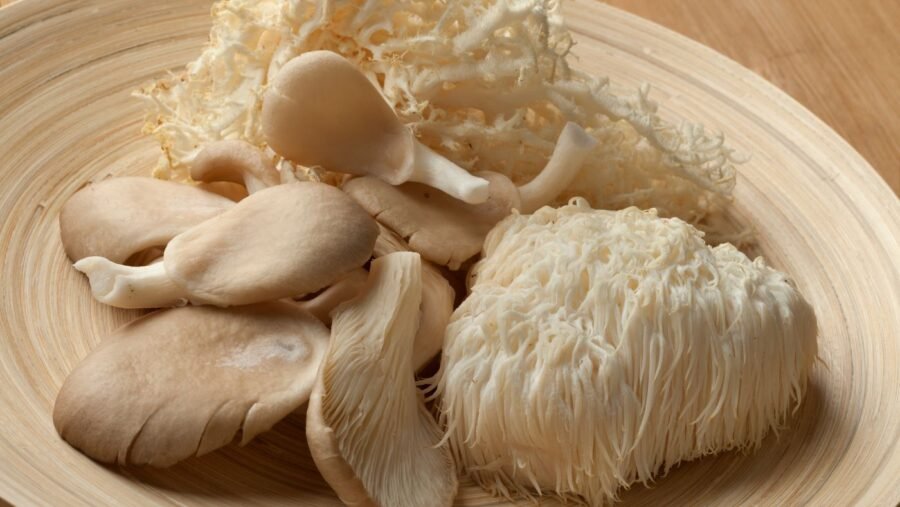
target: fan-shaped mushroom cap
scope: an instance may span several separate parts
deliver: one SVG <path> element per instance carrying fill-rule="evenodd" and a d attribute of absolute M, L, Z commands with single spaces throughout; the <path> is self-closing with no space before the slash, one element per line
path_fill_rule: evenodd
<path fill-rule="evenodd" d="M 143 177 L 118 177 L 92 183 L 76 192 L 62 207 L 59 218 L 61 239 L 67 255 L 73 262 L 91 256 L 101 256 L 122 264 L 133 255 L 152 247 L 162 247 L 178 234 L 233 207 L 235 203 L 223 197 L 189 185 Z"/>
<path fill-rule="evenodd" d="M 290 303 L 275 302 L 227 309 L 211 307 L 188 307 L 155 312 L 129 323 L 109 336 L 77 366 L 65 381 L 56 400 L 53 417 L 56 430 L 70 444 L 92 458 L 109 463 L 167 466 L 194 455 L 202 455 L 230 443 L 240 431 L 243 445 L 307 401 L 329 339 L 329 332 L 320 322 Z"/>
<path fill-rule="evenodd" d="M 250 194 L 268 187 L 280 184 L 281 178 L 273 163 L 256 147 L 242 140 L 223 140 L 210 143 L 203 148 L 194 160 L 191 166 L 191 178 L 196 181 L 209 182 L 230 182 L 242 184 Z"/>
<path fill-rule="evenodd" d="M 165 250 L 162 264 L 135 268 L 118 265 L 97 257 L 84 258 L 74 266 L 89 277 L 95 298 L 112 306 L 134 308 L 178 305 L 187 302 L 225 306 L 257 303 L 311 293 L 330 285 L 350 271 L 363 265 L 370 258 L 378 231 L 375 221 L 351 199 L 337 188 L 322 183 L 302 182 L 274 186 L 252 194 L 223 214 L 200 224 L 174 238 Z"/>
<path fill-rule="evenodd" d="M 252 194 L 236 205 L 233 210 L 201 224 L 183 233 L 171 241 L 164 255 L 165 270 L 174 282 L 185 289 L 191 296 L 219 305 L 236 305 L 283 298 L 313 292 L 328 286 L 351 270 L 361 266 L 370 258 L 378 230 L 373 220 L 351 199 L 337 188 L 321 183 L 303 182 L 275 186 Z"/>
<path fill-rule="evenodd" d="M 367 293 L 337 308 L 332 325 L 332 337 L 327 354 L 321 366 L 307 412 L 307 437 L 313 458 L 322 475 L 347 506 L 410 506 L 423 507 L 451 505 L 457 489 L 456 471 L 447 444 L 441 444 L 441 431 L 429 413 L 415 384 L 412 361 L 412 344 L 416 330 L 421 294 L 421 268 L 419 254 L 403 252 L 391 254 L 373 261 Z"/>
<path fill-rule="evenodd" d="M 455 270 L 465 261 L 480 251 L 485 237 L 491 228 L 519 204 L 517 188 L 504 175 L 491 172 L 483 172 L 478 175 L 489 181 L 490 197 L 486 202 L 476 205 L 467 204 L 426 185 L 414 183 L 392 186 L 376 178 L 369 177 L 355 178 L 344 184 L 343 189 L 380 222 L 386 225 L 409 243 L 410 247 L 428 260 Z"/>
<path fill-rule="evenodd" d="M 412 132 L 402 124 L 377 90 L 358 68 L 338 54 L 327 51 L 310 51 L 292 59 L 279 70 L 265 94 L 263 102 L 262 125 L 266 141 L 273 150 L 285 158 L 306 166 L 321 166 L 328 170 L 360 175 L 373 175 L 395 185 L 408 181 L 417 181 L 439 188 L 466 202 L 483 202 L 488 196 L 487 182 L 476 177 L 418 142 Z"/>

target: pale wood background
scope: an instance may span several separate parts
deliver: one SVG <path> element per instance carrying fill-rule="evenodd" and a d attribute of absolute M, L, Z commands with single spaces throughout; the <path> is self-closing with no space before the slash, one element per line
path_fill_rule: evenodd
<path fill-rule="evenodd" d="M 788 93 L 822 119 L 867 159 L 896 193 L 900 193 L 900 31 L 895 27 L 900 21 L 900 0 L 604 0 L 609 4 L 649 19 L 713 48 L 756 72 Z M 0 6 L 19 1 L 30 0 L 0 0 Z"/>

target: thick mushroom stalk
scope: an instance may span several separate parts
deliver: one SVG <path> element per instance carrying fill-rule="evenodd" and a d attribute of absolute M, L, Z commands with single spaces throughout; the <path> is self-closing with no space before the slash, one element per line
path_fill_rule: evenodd
<path fill-rule="evenodd" d="M 584 161 L 597 144 L 596 139 L 586 132 L 582 127 L 575 123 L 568 122 L 558 138 L 557 143 L 549 160 L 542 171 L 533 179 L 527 183 L 518 187 L 522 213 L 529 214 L 550 202 L 564 190 L 573 180 L 582 166 Z"/>
<path fill-rule="evenodd" d="M 417 141 L 413 133 L 401 122 L 379 92 L 358 68 L 339 55 L 328 51 L 311 51 L 294 58 L 280 69 L 264 96 L 262 126 L 266 141 L 275 152 L 291 161 L 307 166 L 320 166 L 328 170 L 358 175 L 373 175 L 395 186 L 410 181 L 428 184 L 466 203 L 478 204 L 488 199 L 488 182 L 475 176 Z"/>
<path fill-rule="evenodd" d="M 191 167 L 191 178 L 196 181 L 207 182 L 227 181 L 244 185 L 248 193 L 253 193 L 268 187 L 280 184 L 280 176 L 273 163 L 257 148 L 244 141 L 238 140 L 225 140 L 213 142 L 205 146 L 195 159 Z"/>
<path fill-rule="evenodd" d="M 168 275 L 162 262 L 158 262 L 145 266 L 135 267 L 118 264 L 102 257 L 93 256 L 85 258 L 75 263 L 74 267 L 88 277 L 93 297 L 99 302 L 120 308 L 134 309 L 143 308 L 158 308 L 183 306 L 190 302 L 200 303 L 202 301 L 192 301 L 188 292 L 173 281 Z"/>

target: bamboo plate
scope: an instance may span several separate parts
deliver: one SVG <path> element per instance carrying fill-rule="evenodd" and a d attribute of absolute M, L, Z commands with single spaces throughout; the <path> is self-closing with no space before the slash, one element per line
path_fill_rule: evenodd
<path fill-rule="evenodd" d="M 57 217 L 62 202 L 89 179 L 107 173 L 147 174 L 159 151 L 154 142 L 140 136 L 141 107 L 128 93 L 138 85 L 195 57 L 207 37 L 209 1 L 159 0 L 154 2 L 25 0 L 0 10 L 0 257 L 2 264 L 0 296 L 0 498 L 21 505 L 256 504 L 337 505 L 312 464 L 303 437 L 303 416 L 292 416 L 245 448 L 232 447 L 166 470 L 103 467 L 77 453 L 56 436 L 50 414 L 56 392 L 67 374 L 104 334 L 136 315 L 92 303 L 86 282 L 68 265 L 59 243 Z M 630 87 L 642 81 L 653 83 L 668 115 L 694 119 L 724 132 L 736 147 L 754 157 L 742 168 L 735 199 L 735 216 L 759 230 L 762 252 L 777 266 L 792 274 L 819 315 L 821 367 L 815 373 L 810 394 L 790 428 L 748 457 L 731 453 L 684 464 L 649 488 L 637 486 L 625 493 L 623 505 L 697 504 L 840 505 L 896 505 L 900 495 L 900 202 L 859 155 L 813 115 L 756 75 L 706 48 L 648 22 L 590 0 L 574 0 L 566 8 L 582 66 Z M 470 484 L 460 491 L 459 505 L 498 504 Z"/>

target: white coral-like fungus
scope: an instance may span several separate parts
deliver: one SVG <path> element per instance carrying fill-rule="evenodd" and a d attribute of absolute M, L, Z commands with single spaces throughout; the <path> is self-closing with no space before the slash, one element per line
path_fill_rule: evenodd
<path fill-rule="evenodd" d="M 308 51 L 322 49 L 337 52 L 360 67 L 404 122 L 411 126 L 423 143 L 464 168 L 502 173 L 521 186 L 543 169 L 565 124 L 572 121 L 582 126 L 600 142 L 560 199 L 582 195 L 595 206 L 613 210 L 628 206 L 657 207 L 663 216 L 678 216 L 711 232 L 723 232 L 710 215 L 729 197 L 735 181 L 732 152 L 719 136 L 709 134 L 699 125 L 676 125 L 661 119 L 644 86 L 632 98 L 614 95 L 606 78 L 593 77 L 570 67 L 572 36 L 564 27 L 559 0 L 464 0 L 448 2 L 425 0 L 224 0 L 214 4 L 209 46 L 183 73 L 145 86 L 140 94 L 149 104 L 145 130 L 158 138 L 165 153 L 156 176 L 186 179 L 188 166 L 205 143 L 221 139 L 241 139 L 265 148 L 261 125 L 262 93 L 276 72 L 293 57 Z M 333 180 L 317 169 L 294 168 L 310 179 Z M 291 164 L 268 152 L 284 173 Z"/>
<path fill-rule="evenodd" d="M 472 293 L 454 313 L 446 333 L 442 365 L 437 380 L 441 416 L 458 463 L 484 487 L 500 495 L 551 493 L 597 505 L 615 498 L 618 489 L 638 481 L 646 482 L 683 460 L 729 449 L 749 449 L 758 445 L 767 432 L 780 426 L 802 397 L 816 356 L 816 320 L 812 309 L 786 276 L 768 267 L 761 258 L 752 261 L 729 244 L 707 247 L 700 232 L 679 219 L 658 219 L 656 212 L 630 208 L 617 212 L 592 210 L 584 200 L 578 199 L 560 209 L 544 208 L 529 216 L 514 215 L 501 222 L 486 239 L 485 258 L 474 267 Z"/>

